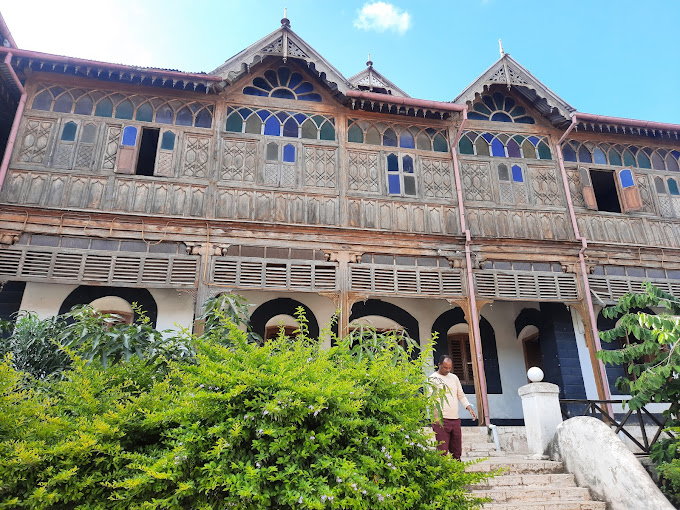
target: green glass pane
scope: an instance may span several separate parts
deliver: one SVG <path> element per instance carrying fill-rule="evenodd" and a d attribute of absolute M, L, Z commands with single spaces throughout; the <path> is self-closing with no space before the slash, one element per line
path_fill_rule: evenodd
<path fill-rule="evenodd" d="M 363 143 L 363 132 L 360 127 L 356 125 L 351 125 L 348 131 L 348 141 L 356 143 Z"/>
<path fill-rule="evenodd" d="M 447 142 L 441 134 L 437 134 L 434 138 L 433 143 L 433 147 L 434 151 L 441 152 L 448 152 L 448 144 Z"/>
<path fill-rule="evenodd" d="M 141 105 L 137 110 L 135 116 L 136 120 L 141 121 L 145 121 L 149 122 L 152 121 L 153 115 L 153 107 L 148 102 Z"/>
<path fill-rule="evenodd" d="M 491 111 L 484 104 L 480 103 L 475 103 L 473 107 L 474 110 L 485 115 L 488 119 L 488 117 L 491 113 Z"/>
<path fill-rule="evenodd" d="M 328 140 L 332 141 L 335 140 L 335 132 L 334 127 L 329 123 L 331 122 L 327 122 L 322 125 L 320 132 L 320 140 Z"/>
<path fill-rule="evenodd" d="M 301 137 L 308 139 L 317 139 L 318 135 L 318 129 L 315 123 L 311 119 L 307 119 L 301 126 Z"/>
<path fill-rule="evenodd" d="M 115 117 L 121 119 L 132 119 L 133 113 L 133 106 L 129 99 L 118 104 L 116 108 L 116 112 Z"/>
<path fill-rule="evenodd" d="M 459 144 L 459 148 L 460 154 L 466 154 L 473 155 L 474 153 L 474 149 L 471 141 L 465 136 L 464 136 L 460 139 Z"/>
<path fill-rule="evenodd" d="M 651 164 L 650 160 L 647 155 L 643 152 L 639 152 L 638 155 L 638 167 L 640 168 L 651 169 Z"/>
<path fill-rule="evenodd" d="M 432 150 L 431 143 L 431 141 L 429 137 L 425 132 L 421 132 L 417 137 L 416 140 L 417 148 L 420 150 Z"/>
<path fill-rule="evenodd" d="M 226 131 L 234 132 L 238 132 L 238 133 L 242 132 L 243 128 L 243 123 L 241 118 L 238 113 L 235 112 L 227 117 L 226 128 L 225 126 Z"/>
<path fill-rule="evenodd" d="M 548 160 L 552 159 L 550 150 L 546 143 L 542 141 L 538 144 L 538 152 L 540 159 L 544 160 Z"/>
<path fill-rule="evenodd" d="M 485 139 L 481 137 L 479 137 L 475 143 L 477 155 L 482 156 L 489 156 L 489 146 Z"/>
<path fill-rule="evenodd" d="M 366 144 L 381 145 L 381 137 L 379 131 L 373 126 L 368 129 L 366 133 L 365 142 Z"/>
<path fill-rule="evenodd" d="M 621 157 L 617 151 L 613 148 L 611 149 L 610 149 L 608 154 L 609 158 L 609 161 L 611 165 L 620 166 L 622 166 L 622 162 Z"/>
<path fill-rule="evenodd" d="M 525 137 L 521 135 L 514 135 L 512 138 L 517 144 L 521 146 L 523 143 L 525 139 Z"/>
<path fill-rule="evenodd" d="M 626 149 L 623 154 L 623 162 L 625 166 L 636 166 L 635 158 L 634 157 L 632 153 L 627 149 Z"/>
<path fill-rule="evenodd" d="M 245 131 L 246 133 L 261 134 L 261 130 L 262 122 L 257 114 L 253 114 L 247 119 Z"/>
<path fill-rule="evenodd" d="M 326 118 L 322 116 L 318 115 L 316 115 L 312 117 L 312 118 L 318 126 L 320 126 L 325 122 Z"/>
<path fill-rule="evenodd" d="M 523 154 L 524 158 L 531 159 L 537 159 L 536 156 L 536 152 L 535 148 L 532 143 L 528 140 L 525 140 L 522 145 Z"/>
<path fill-rule="evenodd" d="M 509 114 L 513 117 L 520 117 L 525 115 L 526 114 L 526 110 L 521 106 L 516 106 Z"/>
<path fill-rule="evenodd" d="M 112 117 L 113 111 L 113 106 L 112 101 L 108 98 L 104 98 L 97 104 L 94 115 L 102 117 Z"/>

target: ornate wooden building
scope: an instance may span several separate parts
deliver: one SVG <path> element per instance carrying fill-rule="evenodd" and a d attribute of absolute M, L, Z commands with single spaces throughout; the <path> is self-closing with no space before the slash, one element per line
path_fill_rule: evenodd
<path fill-rule="evenodd" d="M 341 333 L 363 321 L 379 328 L 400 328 L 421 343 L 437 333 L 436 354 L 452 353 L 458 374 L 487 422 L 506 423 L 523 418 L 517 388 L 526 383 L 526 368 L 538 364 L 568 398 L 607 398 L 621 369 L 604 368 L 596 359 L 598 327 L 609 327 L 599 313 L 602 307 L 648 279 L 668 290 L 680 291 L 680 192 L 679 188 L 680 126 L 579 113 L 505 54 L 450 103 L 411 98 L 372 66 L 347 79 L 295 33 L 284 18 L 281 27 L 205 75 L 104 63 L 17 49 L 3 22 L 0 28 L 0 135 L 4 155 L 0 172 L 0 311 L 4 316 L 22 308 L 48 317 L 82 302 L 131 315 L 130 302 L 141 302 L 159 328 L 191 325 L 205 298 L 226 291 L 241 293 L 252 303 L 254 328 L 265 336 L 281 322 L 293 327 L 292 310 L 304 305 L 313 335 L 340 309 Z"/>

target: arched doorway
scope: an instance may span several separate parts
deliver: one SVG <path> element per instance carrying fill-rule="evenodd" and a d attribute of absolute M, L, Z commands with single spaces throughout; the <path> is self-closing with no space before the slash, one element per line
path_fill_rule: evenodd
<path fill-rule="evenodd" d="M 310 338 L 318 338 L 319 334 L 319 327 L 318 322 L 314 314 L 309 307 L 298 301 L 288 298 L 276 298 L 260 305 L 251 315 L 251 325 L 253 332 L 257 334 L 264 340 L 269 336 L 277 336 L 280 322 L 282 319 L 285 326 L 297 328 L 297 322 L 295 319 L 295 313 L 298 307 L 303 307 L 305 314 Z"/>
<path fill-rule="evenodd" d="M 59 310 L 59 314 L 68 313 L 75 305 L 86 305 L 90 304 L 103 311 L 115 313 L 124 312 L 133 314 L 129 322 L 134 322 L 139 318 L 139 314 L 131 308 L 131 303 L 137 303 L 146 314 L 154 328 L 156 326 L 158 311 L 157 303 L 151 294 L 147 289 L 135 288 L 115 287 L 83 286 L 78 287 L 69 294 L 63 302 Z M 114 306 L 114 309 L 107 309 L 106 306 Z M 123 303 L 127 303 L 128 309 Z"/>

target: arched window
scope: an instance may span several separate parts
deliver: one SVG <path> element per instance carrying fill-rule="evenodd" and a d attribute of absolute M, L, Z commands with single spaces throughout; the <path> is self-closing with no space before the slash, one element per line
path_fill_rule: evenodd
<path fill-rule="evenodd" d="M 474 120 L 481 120 L 512 123 L 535 124 L 534 118 L 528 115 L 525 108 L 516 104 L 516 100 L 497 91 L 490 95 L 483 95 L 480 100 L 473 105 L 473 111 L 469 112 L 468 118 Z"/>
<path fill-rule="evenodd" d="M 76 133 L 77 129 L 77 125 L 75 122 L 69 121 L 64 126 L 62 133 L 61 140 L 64 141 L 75 141 Z"/>
<path fill-rule="evenodd" d="M 123 135 L 121 144 L 125 146 L 135 146 L 137 137 L 137 128 L 134 126 L 126 126 L 123 131 Z"/>
<path fill-rule="evenodd" d="M 279 67 L 277 71 L 270 69 L 264 72 L 264 76 L 260 76 L 253 79 L 251 85 L 244 87 L 243 92 L 244 94 L 282 99 L 321 102 L 321 95 L 315 92 L 314 86 L 309 82 L 304 80 L 303 76 L 297 72 L 292 72 L 288 67 Z"/>
<path fill-rule="evenodd" d="M 113 113 L 113 102 L 107 96 L 98 102 L 96 106 L 94 115 L 102 117 L 112 117 Z"/>
<path fill-rule="evenodd" d="M 51 111 L 62 113 L 70 113 L 73 106 L 73 100 L 69 92 L 63 92 L 55 101 Z"/>
<path fill-rule="evenodd" d="M 51 108 L 52 100 L 52 96 L 49 90 L 46 89 L 41 92 L 35 96 L 32 104 L 32 108 L 38 110 L 42 110 L 49 111 Z"/>
<path fill-rule="evenodd" d="M 170 131 L 164 131 L 161 142 L 161 150 L 173 150 L 175 143 L 175 134 Z"/>
<path fill-rule="evenodd" d="M 128 120 L 133 118 L 133 112 L 134 108 L 130 100 L 125 100 L 118 104 L 116 108 L 115 118 L 124 119 Z"/>

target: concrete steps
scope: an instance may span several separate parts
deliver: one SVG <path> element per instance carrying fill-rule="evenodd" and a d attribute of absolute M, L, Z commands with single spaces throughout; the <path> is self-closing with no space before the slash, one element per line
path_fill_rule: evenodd
<path fill-rule="evenodd" d="M 606 503 L 592 500 L 589 489 L 578 487 L 572 474 L 566 473 L 561 462 L 531 459 L 521 455 L 496 450 L 494 445 L 483 429 L 463 430 L 463 461 L 486 459 L 466 467 L 468 471 L 477 472 L 502 469 L 505 473 L 469 488 L 475 496 L 492 498 L 492 502 L 486 504 L 483 508 L 487 510 L 606 510 Z"/>

